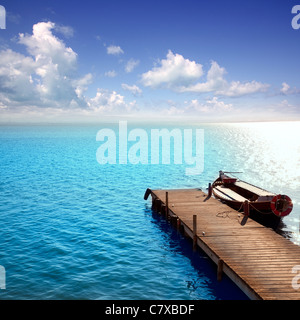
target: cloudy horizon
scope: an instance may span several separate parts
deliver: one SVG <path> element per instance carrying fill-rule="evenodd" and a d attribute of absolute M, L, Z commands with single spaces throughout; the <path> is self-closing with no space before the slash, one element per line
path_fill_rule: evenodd
<path fill-rule="evenodd" d="M 164 13 L 182 15 L 184 26 L 180 32 L 160 17 L 155 17 L 156 12 L 153 8 L 150 14 L 136 8 L 135 14 L 144 15 L 148 19 L 154 16 L 159 23 L 162 31 L 161 38 L 148 35 L 150 31 L 159 37 L 160 31 L 155 25 L 139 25 L 143 32 L 149 36 L 148 43 L 139 36 L 125 38 L 134 21 L 124 15 L 119 21 L 120 28 L 111 26 L 103 27 L 103 20 L 96 29 L 89 26 L 87 19 L 91 19 L 93 26 L 97 25 L 93 15 L 75 23 L 79 8 L 76 2 L 72 7 L 73 19 L 68 19 L 61 14 L 68 5 L 68 0 L 55 7 L 37 5 L 35 15 L 29 17 L 17 1 L 8 2 L 5 6 L 8 13 L 7 29 L 0 31 L 0 122 L 47 122 L 98 121 L 111 118 L 146 119 L 181 119 L 208 122 L 300 120 L 300 106 L 299 102 L 300 84 L 295 75 L 300 66 L 293 51 L 285 50 L 280 64 L 275 50 L 281 41 L 299 48 L 299 42 L 295 45 L 295 39 L 300 37 L 300 31 L 293 30 L 288 20 L 280 22 L 281 32 L 275 40 L 265 22 L 258 21 L 242 41 L 235 14 L 227 16 L 228 20 L 223 36 L 228 38 L 228 45 L 222 49 L 223 40 L 219 39 L 223 15 L 216 13 L 220 21 L 205 19 L 189 22 L 189 15 L 193 16 L 192 12 L 179 11 L 186 6 L 194 6 L 209 14 L 209 5 L 189 0 L 188 2 L 176 1 L 173 10 Z M 256 1 L 251 7 L 258 16 L 268 11 L 266 5 Z M 268 10 L 280 14 L 283 5 L 276 4 Z M 289 6 L 285 5 L 282 17 L 292 17 Z M 263 52 L 262 41 L 268 41 L 270 52 Z M 106 4 L 99 2 L 96 8 L 109 12 Z M 244 58 L 244 47 L 254 51 Z M 79 30 L 84 24 L 87 30 L 94 30 L 91 34 Z M 257 50 L 262 50 L 259 56 L 252 55 Z M 116 7 L 125 5 L 113 0 Z M 192 48 L 196 37 L 200 43 Z M 30 24 L 39 15 L 40 21 Z M 158 40 L 161 45 L 152 49 Z M 182 35 L 187 28 L 191 32 Z M 128 4 L 137 5 L 135 0 Z M 272 16 L 265 16 L 269 22 Z M 274 49 L 274 57 L 269 55 Z M 163 32 L 171 38 L 170 42 Z M 296 72 L 291 74 L 292 66 Z M 189 44 L 181 43 L 185 39 Z M 89 0 L 86 5 L 94 3 Z M 219 47 L 215 45 L 218 39 Z"/>

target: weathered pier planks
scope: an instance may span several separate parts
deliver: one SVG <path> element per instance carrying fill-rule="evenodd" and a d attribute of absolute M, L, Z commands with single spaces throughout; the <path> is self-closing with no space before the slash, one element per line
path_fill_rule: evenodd
<path fill-rule="evenodd" d="M 251 299 L 282 300 L 296 299 L 300 301 L 300 288 L 297 290 L 297 279 L 300 283 L 300 247 L 276 233 L 272 230 L 261 225 L 249 218 L 243 226 L 242 221 L 245 216 L 204 193 L 199 189 L 161 190 L 146 190 L 145 199 L 151 194 L 153 209 L 163 214 L 174 221 L 176 226 L 184 231 L 193 241 L 194 250 L 199 246 L 218 266 L 217 276 L 220 281 L 223 272 L 243 290 Z"/>

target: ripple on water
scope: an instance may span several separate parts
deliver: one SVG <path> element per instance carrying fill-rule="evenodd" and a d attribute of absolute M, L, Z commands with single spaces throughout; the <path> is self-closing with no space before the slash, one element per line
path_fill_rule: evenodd
<path fill-rule="evenodd" d="M 193 253 L 190 242 L 179 234 L 164 220 L 152 213 L 149 203 L 143 200 L 144 191 L 148 188 L 178 188 L 199 187 L 204 189 L 221 169 L 231 171 L 244 171 L 242 178 L 260 186 L 289 194 L 294 201 L 294 211 L 285 221 L 287 230 L 293 233 L 293 241 L 299 241 L 299 180 L 293 178 L 299 176 L 296 165 L 300 163 L 298 139 L 293 140 L 294 146 L 290 152 L 291 157 L 280 155 L 272 143 L 265 147 L 265 141 L 272 140 L 270 134 L 258 128 L 233 125 L 208 125 L 200 127 L 205 129 L 205 171 L 199 176 L 185 176 L 185 165 L 99 165 L 96 160 L 96 151 L 99 145 L 95 139 L 99 126 L 32 126 L 0 127 L 0 240 L 0 264 L 6 268 L 6 290 L 0 291 L 0 299 L 239 299 L 245 299 L 244 295 L 226 278 L 220 283 L 216 280 L 215 267 L 206 256 Z"/>

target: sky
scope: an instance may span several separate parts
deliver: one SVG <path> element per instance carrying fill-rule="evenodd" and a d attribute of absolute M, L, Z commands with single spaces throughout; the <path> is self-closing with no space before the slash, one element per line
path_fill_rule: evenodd
<path fill-rule="evenodd" d="M 0 30 L 0 122 L 88 122 L 128 120 L 149 121 L 185 121 L 222 122 L 300 120 L 300 27 L 297 11 L 292 12 L 293 6 L 300 5 L 300 1 L 284 0 L 221 1 L 191 0 L 71 0 L 50 1 L 46 0 L 0 0 L 0 4 L 5 8 L 6 28 Z"/>

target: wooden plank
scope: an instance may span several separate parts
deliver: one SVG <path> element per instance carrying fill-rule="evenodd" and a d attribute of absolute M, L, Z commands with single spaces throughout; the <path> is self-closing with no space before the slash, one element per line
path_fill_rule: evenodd
<path fill-rule="evenodd" d="M 218 266 L 218 278 L 220 279 L 223 272 L 233 281 L 252 299 L 300 299 L 300 290 L 295 290 L 292 285 L 292 281 L 296 274 L 292 273 L 292 268 L 296 265 L 300 265 L 300 247 L 249 218 L 244 226 L 240 225 L 244 215 L 230 208 L 213 198 L 207 199 L 207 195 L 198 189 L 180 189 L 178 190 L 151 190 L 152 199 L 154 208 L 169 208 L 169 214 L 176 218 L 177 227 L 181 226 L 186 234 L 193 239 L 193 243 L 201 248 Z"/>

